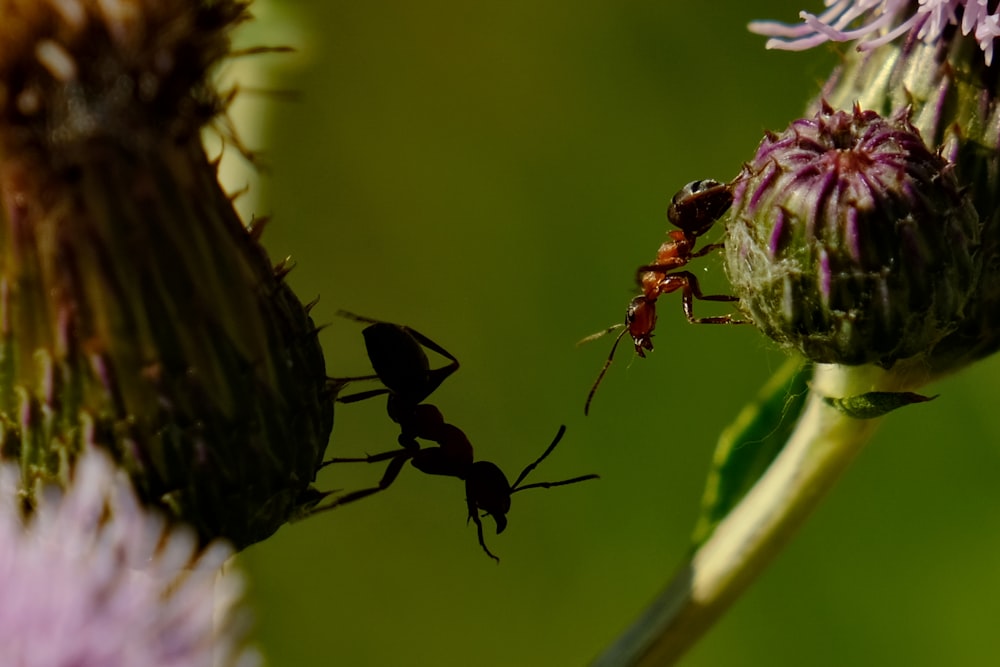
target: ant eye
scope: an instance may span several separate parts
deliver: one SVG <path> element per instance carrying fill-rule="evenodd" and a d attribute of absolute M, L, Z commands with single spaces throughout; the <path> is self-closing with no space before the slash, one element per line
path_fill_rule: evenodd
<path fill-rule="evenodd" d="M 685 185 L 677 195 L 675 195 L 675 199 L 681 195 L 688 197 L 698 194 L 717 187 L 723 184 L 713 179 L 704 179 L 702 180 L 693 181 Z"/>
<path fill-rule="evenodd" d="M 645 295 L 639 295 L 630 302 L 627 308 L 625 320 L 626 327 L 633 324 L 639 315 L 638 312 L 647 302 Z"/>

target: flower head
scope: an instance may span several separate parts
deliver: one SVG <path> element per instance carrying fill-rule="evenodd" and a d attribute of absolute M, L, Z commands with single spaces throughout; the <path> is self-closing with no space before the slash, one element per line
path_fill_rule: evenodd
<path fill-rule="evenodd" d="M 71 484 L 63 494 L 51 488 L 40 494 L 30 518 L 23 519 L 24 498 L 17 468 L 8 464 L 0 468 L 0 626 L 0 654 L 5 665 L 22 667 L 248 667 L 259 663 L 257 653 L 246 647 L 247 624 L 239 604 L 242 584 L 239 576 L 229 567 L 223 575 L 220 568 L 232 550 L 219 542 L 198 554 L 196 534 L 186 528 L 167 529 L 164 518 L 141 507 L 129 481 L 107 455 L 95 450 L 81 456 Z"/>
<path fill-rule="evenodd" d="M 812 361 L 847 364 L 875 363 L 890 368 L 896 361 L 930 351 L 939 340 L 956 329 L 979 276 L 979 219 L 970 200 L 960 191 L 949 162 L 927 148 L 903 112 L 885 120 L 873 111 L 838 111 L 825 107 L 813 117 L 796 121 L 780 135 L 767 135 L 735 185 L 732 218 L 727 227 L 726 266 L 735 289 L 757 326 L 778 342 L 796 348 Z"/>
<path fill-rule="evenodd" d="M 753 32 L 770 37 L 766 48 L 793 50 L 804 50 L 823 43 L 857 41 L 859 50 L 870 50 L 906 34 L 928 43 L 938 40 L 950 26 L 958 26 L 964 35 L 972 34 L 983 52 L 986 64 L 991 64 L 995 38 L 1000 35 L 1000 11 L 995 4 L 983 0 L 922 0 L 918 3 L 907 0 L 824 0 L 828 9 L 818 16 L 804 11 L 799 13 L 804 23 L 796 26 L 770 21 L 752 21 L 748 28 Z"/>
<path fill-rule="evenodd" d="M 291 266 L 271 263 L 258 241 L 264 223 L 248 229 L 235 212 L 202 145 L 201 131 L 224 113 L 227 95 L 215 88 L 212 76 L 216 65 L 230 53 L 230 30 L 249 16 L 246 2 L 229 0 L 0 0 L 0 317 L 0 456 L 19 459 L 29 490 L 37 480 L 66 483 L 78 452 L 92 445 L 107 449 L 130 474 L 142 499 L 195 527 L 203 541 L 224 535 L 240 548 L 265 538 L 318 497 L 312 485 L 332 428 L 332 410 L 322 352 L 307 310 L 283 280 Z"/>

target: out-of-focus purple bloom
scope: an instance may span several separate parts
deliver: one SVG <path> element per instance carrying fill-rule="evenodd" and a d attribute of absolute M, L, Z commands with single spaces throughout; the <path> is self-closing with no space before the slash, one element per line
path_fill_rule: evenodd
<path fill-rule="evenodd" d="M 164 519 L 140 506 L 127 475 L 116 468 L 106 455 L 94 450 L 82 456 L 66 493 L 51 488 L 36 495 L 38 502 L 29 519 L 24 519 L 19 474 L 15 466 L 0 467 L 0 664 L 11 667 L 249 667 L 259 663 L 257 653 L 246 647 L 247 622 L 240 609 L 241 579 L 232 573 L 221 574 L 221 567 L 232 549 L 218 541 L 198 555 L 196 533 L 184 528 L 168 528 Z"/>
<path fill-rule="evenodd" d="M 794 26 L 772 21 L 756 21 L 749 24 L 751 32 L 771 37 L 766 44 L 767 49 L 804 50 L 823 43 L 857 41 L 859 50 L 868 50 L 887 43 L 908 32 L 924 42 L 931 43 L 939 39 L 949 25 L 958 25 L 964 35 L 972 34 L 983 51 L 986 64 L 991 65 L 995 38 L 1000 36 L 1000 9 L 985 0 L 922 0 L 918 3 L 907 0 L 825 0 L 827 10 L 818 16 L 804 11 L 799 14 L 804 23 Z"/>

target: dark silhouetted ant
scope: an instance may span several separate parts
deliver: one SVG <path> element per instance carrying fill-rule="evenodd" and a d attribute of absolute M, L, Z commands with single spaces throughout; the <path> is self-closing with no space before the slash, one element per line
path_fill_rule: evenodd
<path fill-rule="evenodd" d="M 375 379 L 381 380 L 385 388 L 344 396 L 337 401 L 348 403 L 388 394 L 388 411 L 392 419 L 401 426 L 400 449 L 356 458 L 332 458 L 323 464 L 358 462 L 389 462 L 377 486 L 348 493 L 314 509 L 312 513 L 324 511 L 359 500 L 389 488 L 401 472 L 406 461 L 425 474 L 453 477 L 464 481 L 469 519 L 476 523 L 479 543 L 487 555 L 499 562 L 499 558 L 490 551 L 485 542 L 481 516 L 492 516 L 496 523 L 496 533 L 500 535 L 506 527 L 512 494 L 528 489 L 561 486 L 598 478 L 594 473 L 560 481 L 522 484 L 529 473 L 552 452 L 563 437 L 565 426 L 561 426 L 555 438 L 539 458 L 523 469 L 512 486 L 498 466 L 488 461 L 475 461 L 472 445 L 462 430 L 446 422 L 437 407 L 423 402 L 458 366 L 457 359 L 437 344 L 411 328 L 341 312 L 344 316 L 371 324 L 364 331 L 367 351 L 376 374 L 372 376 L 330 379 L 334 383 L 341 385 L 349 381 Z M 431 369 L 423 346 L 449 359 L 451 363 L 439 369 Z M 417 438 L 435 443 L 435 447 L 422 448 Z"/>
<path fill-rule="evenodd" d="M 696 318 L 693 313 L 693 300 L 736 302 L 739 297 L 728 295 L 707 295 L 702 292 L 697 277 L 689 271 L 677 271 L 692 260 L 722 248 L 723 243 L 714 243 L 695 250 L 698 238 L 710 230 L 732 205 L 733 197 L 731 185 L 707 179 L 689 183 L 673 196 L 667 214 L 669 222 L 679 229 L 668 232 L 668 239 L 659 248 L 654 263 L 638 267 L 636 274 L 642 293 L 632 299 L 627 308 L 624 324 L 615 326 L 586 338 L 581 343 L 593 340 L 619 328 L 624 327 L 615 340 L 608 357 L 589 393 L 585 405 L 585 414 L 589 413 L 589 408 L 596 391 L 612 362 L 618 345 L 625 333 L 631 334 L 636 352 L 640 358 L 653 349 L 652 334 L 656 324 L 656 302 L 660 295 L 680 290 L 682 294 L 682 308 L 689 322 L 699 324 L 743 324 L 747 321 L 735 319 L 730 315 Z"/>

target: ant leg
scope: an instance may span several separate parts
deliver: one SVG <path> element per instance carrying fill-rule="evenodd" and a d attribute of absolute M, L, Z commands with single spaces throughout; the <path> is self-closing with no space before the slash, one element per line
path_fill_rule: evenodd
<path fill-rule="evenodd" d="M 696 276 L 690 272 L 685 271 L 672 274 L 667 278 L 674 278 L 676 283 L 682 287 L 682 304 L 684 312 L 689 322 L 699 324 L 746 324 L 750 321 L 734 319 L 732 315 L 697 318 L 693 317 L 693 298 L 708 301 L 734 302 L 739 301 L 738 297 L 731 295 L 706 295 L 702 293 Z"/>
<path fill-rule="evenodd" d="M 357 393 L 337 398 L 336 401 L 340 403 L 350 403 L 357 402 L 378 396 L 390 393 L 390 390 L 383 388 L 381 389 L 371 390 Z M 372 376 L 376 378 L 378 376 Z"/>
<path fill-rule="evenodd" d="M 724 248 L 724 243 L 715 243 L 704 246 L 690 255 L 690 258 L 696 258 L 701 257 L 714 251 Z"/>
<path fill-rule="evenodd" d="M 453 362 L 445 368 L 453 368 L 452 373 L 459 367 L 459 361 L 453 355 L 438 344 L 423 334 L 409 327 L 403 327 L 406 331 L 416 339 L 421 344 Z"/>
<path fill-rule="evenodd" d="M 694 274 L 687 271 L 674 273 L 674 276 L 685 278 L 686 283 L 685 292 L 689 291 L 693 297 L 700 300 L 715 301 L 732 302 L 739 301 L 739 297 L 731 295 L 706 295 L 702 292 L 697 278 Z"/>
<path fill-rule="evenodd" d="M 404 330 L 425 347 L 439 354 L 452 362 L 438 369 L 434 369 L 428 372 L 429 379 L 428 382 L 429 394 L 434 391 L 452 374 L 459 369 L 460 364 L 457 358 L 441 346 L 423 334 L 409 327 L 403 327 Z"/>
<path fill-rule="evenodd" d="M 320 469 L 336 463 L 375 463 L 400 457 L 408 451 L 405 449 L 398 449 L 372 455 L 367 455 L 364 457 L 336 457 L 320 463 Z"/>
<path fill-rule="evenodd" d="M 483 525 L 476 508 L 473 502 L 467 498 L 469 513 L 467 523 L 469 518 L 476 524 L 479 544 L 487 555 L 499 564 L 500 560 L 497 556 L 490 551 L 485 542 Z"/>
<path fill-rule="evenodd" d="M 379 376 L 376 374 L 348 377 L 328 377 L 327 382 L 335 384 L 345 384 L 351 382 L 359 381 L 378 380 Z"/>
<path fill-rule="evenodd" d="M 332 509 L 345 504 L 351 503 L 389 488 L 401 472 L 403 465 L 413 455 L 405 450 L 396 450 L 395 457 L 391 459 L 383 476 L 377 486 L 352 492 L 339 497 L 334 500 L 329 504 L 314 508 L 309 514 L 315 514 Z M 364 459 L 355 459 L 355 461 L 367 461 L 372 462 L 380 460 L 378 455 Z M 351 460 L 340 460 L 334 459 L 329 462 L 346 462 Z"/>

